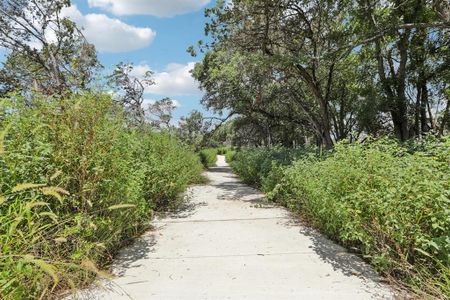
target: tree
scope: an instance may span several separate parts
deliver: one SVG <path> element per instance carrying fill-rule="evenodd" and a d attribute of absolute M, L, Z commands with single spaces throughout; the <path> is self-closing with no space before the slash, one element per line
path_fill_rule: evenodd
<path fill-rule="evenodd" d="M 204 117 L 202 113 L 194 109 L 189 115 L 181 118 L 179 122 L 178 130 L 178 134 L 181 140 L 182 140 L 188 144 L 194 146 L 195 149 L 198 150 L 203 146 L 204 140 L 205 135 L 210 131 L 211 126 L 211 122 L 207 121 Z"/>
<path fill-rule="evenodd" d="M 152 77 L 152 71 L 147 71 L 141 79 L 133 75 L 134 64 L 124 63 L 122 62 L 117 64 L 113 73 L 108 78 L 110 83 L 115 90 L 118 96 L 120 105 L 122 106 L 129 119 L 136 125 L 143 125 L 145 121 L 145 112 L 143 107 L 145 88 L 146 88 L 154 84 Z"/>
<path fill-rule="evenodd" d="M 318 143 L 330 149 L 337 140 L 358 138 L 362 133 L 376 135 L 394 132 L 401 141 L 436 128 L 436 120 L 446 103 L 444 90 L 448 89 L 449 56 L 447 23 L 444 14 L 436 12 L 437 4 L 427 0 L 388 1 L 372 0 L 350 1 L 330 1 L 326 0 L 304 1 L 281 0 L 265 1 L 235 0 L 230 7 L 219 1 L 215 7 L 205 10 L 210 19 L 205 28 L 210 38 L 208 43 L 199 43 L 201 51 L 206 55 L 194 70 L 193 75 L 200 83 L 205 95 L 202 100 L 205 107 L 219 113 L 229 111 L 240 116 L 241 121 L 234 124 L 244 124 L 261 138 L 260 144 L 275 144 L 296 145 L 313 137 Z M 296 136 L 283 135 L 285 131 L 294 132 Z M 192 46 L 188 51 L 195 55 L 197 51 Z"/>
<path fill-rule="evenodd" d="M 259 78 L 252 76 L 248 79 L 261 83 L 252 92 L 260 101 L 263 97 L 262 90 L 265 86 L 264 77 L 270 76 L 270 86 L 274 83 L 287 89 L 287 102 L 294 103 L 301 113 L 312 125 L 316 137 L 328 148 L 333 145 L 332 132 L 332 117 L 330 113 L 331 92 L 336 88 L 334 78 L 335 74 L 344 63 L 344 59 L 351 52 L 342 46 L 348 44 L 350 35 L 344 21 L 349 4 L 345 1 L 280 1 L 234 1 L 231 7 L 219 6 L 208 11 L 213 20 L 206 27 L 213 38 L 213 42 L 207 46 L 207 50 L 213 52 L 221 51 L 229 56 L 235 53 L 244 57 L 259 56 L 270 68 L 263 72 L 258 73 Z M 289 111 L 281 115 L 301 124 L 307 120 L 300 120 Z M 272 117 L 279 117 L 277 113 Z M 207 62 L 205 66 L 210 67 Z"/>
<path fill-rule="evenodd" d="M 13 89 L 29 90 L 30 86 L 42 94 L 56 94 L 79 89 L 86 89 L 94 79 L 96 70 L 101 67 L 96 56 L 95 47 L 87 42 L 82 33 L 72 21 L 65 17 L 60 16 L 62 9 L 71 5 L 69 0 L 5 0 L 0 3 L 0 46 L 8 50 L 8 55 L 1 72 L 1 88 L 6 92 Z"/>
<path fill-rule="evenodd" d="M 172 127 L 171 123 L 173 111 L 176 109 L 176 104 L 172 99 L 168 98 L 164 98 L 149 104 L 147 110 L 147 117 L 150 121 L 153 126 L 160 129 L 168 129 Z"/>
<path fill-rule="evenodd" d="M 450 64 L 447 42 L 449 38 L 448 31 L 441 29 L 450 25 L 439 22 L 439 17 L 434 8 L 434 3 L 425 0 L 391 1 L 365 0 L 360 2 L 355 18 L 359 34 L 371 42 L 364 46 L 376 62 L 378 78 L 382 94 L 385 99 L 385 109 L 390 113 L 396 136 L 403 141 L 412 136 L 426 132 L 435 127 L 431 110 L 426 108 L 432 106 L 432 99 L 430 99 L 431 80 L 437 79 L 442 83 L 444 72 L 448 72 Z M 415 99 L 409 95 L 409 89 L 416 95 Z M 415 120 L 411 120 L 412 113 Z"/>

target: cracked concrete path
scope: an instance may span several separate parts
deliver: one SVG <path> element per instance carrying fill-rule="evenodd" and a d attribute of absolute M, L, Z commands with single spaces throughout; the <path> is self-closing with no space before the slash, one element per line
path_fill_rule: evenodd
<path fill-rule="evenodd" d="M 223 156 L 219 156 L 217 166 L 205 173 L 211 182 L 205 185 L 191 187 L 189 191 L 191 198 L 190 209 L 180 214 L 155 221 L 156 229 L 142 236 L 136 243 L 122 250 L 112 269 L 117 277 L 103 289 L 96 289 L 80 294 L 80 298 L 99 299 L 269 299 L 390 299 L 395 297 L 390 288 L 381 283 L 375 272 L 359 258 L 312 230 L 295 222 L 285 209 L 261 204 L 263 194 L 241 183 L 226 164 Z"/>

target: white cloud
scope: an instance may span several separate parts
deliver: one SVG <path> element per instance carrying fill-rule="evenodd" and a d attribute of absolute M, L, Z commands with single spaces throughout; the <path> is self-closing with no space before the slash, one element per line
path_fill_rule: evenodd
<path fill-rule="evenodd" d="M 171 17 L 177 15 L 199 10 L 204 6 L 208 4 L 212 0 L 88 0 L 89 7 L 97 7 L 108 11 L 116 15 L 151 15 L 161 17 Z"/>
<path fill-rule="evenodd" d="M 151 71 L 151 69 L 149 65 L 145 64 L 141 64 L 137 65 L 133 65 L 133 68 L 131 72 L 130 73 L 131 76 L 139 78 L 143 78 L 146 74 L 147 72 Z"/>
<path fill-rule="evenodd" d="M 83 15 L 74 4 L 73 6 L 66 8 L 62 11 L 62 16 L 66 16 L 75 22 L 79 26 L 83 28 L 83 33 L 88 41 L 94 44 L 99 52 L 106 52 L 115 53 L 132 51 L 146 47 L 152 42 L 156 34 L 153 30 L 147 27 L 136 27 L 125 23 L 117 19 L 111 18 L 103 14 L 91 14 Z"/>
<path fill-rule="evenodd" d="M 146 93 L 149 93 L 166 97 L 200 95 L 199 85 L 192 76 L 190 72 L 195 67 L 195 62 L 190 62 L 186 64 L 180 64 L 172 63 L 166 66 L 164 70 L 160 72 L 154 71 L 153 77 L 155 84 L 146 89 Z M 149 66 L 145 64 L 135 66 L 131 75 L 138 77 L 143 77 L 146 72 L 151 70 Z"/>

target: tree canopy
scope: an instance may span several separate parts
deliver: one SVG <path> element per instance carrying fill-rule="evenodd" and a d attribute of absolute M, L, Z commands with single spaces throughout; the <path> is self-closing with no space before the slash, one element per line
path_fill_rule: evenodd
<path fill-rule="evenodd" d="M 33 0 L 29 1 L 19 0 L 6 0 L 0 2 L 0 46 L 6 49 L 8 53 L 7 58 L 0 72 L 0 87 L 3 94 L 13 90 L 30 90 L 30 86 L 36 91 L 48 95 L 60 93 L 64 91 L 87 89 L 94 80 L 96 72 L 101 66 L 97 58 L 95 47 L 87 42 L 80 29 L 69 19 L 61 14 L 63 8 L 70 6 L 70 0 Z"/>
<path fill-rule="evenodd" d="M 199 43 L 200 49 L 205 55 L 201 63 L 197 64 L 193 73 L 206 94 L 201 101 L 206 107 L 220 113 L 227 111 L 241 117 L 235 124 L 243 129 L 260 135 L 259 144 L 281 143 L 286 145 L 314 141 L 329 148 L 337 141 L 343 139 L 354 139 L 364 135 L 393 134 L 402 141 L 432 131 L 442 134 L 449 129 L 448 105 L 449 87 L 449 5 L 438 1 L 413 0 L 401 1 L 381 1 L 377 0 L 347 1 L 237 0 L 229 4 L 219 1 L 216 6 L 205 11 L 210 20 L 204 29 L 210 38 L 208 43 Z"/>

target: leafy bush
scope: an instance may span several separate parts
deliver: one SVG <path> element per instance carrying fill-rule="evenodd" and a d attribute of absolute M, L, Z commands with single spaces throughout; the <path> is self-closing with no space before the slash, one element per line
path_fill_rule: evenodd
<path fill-rule="evenodd" d="M 233 150 L 232 150 L 225 152 L 225 159 L 227 163 L 231 164 L 231 163 L 234 159 L 237 152 Z"/>
<path fill-rule="evenodd" d="M 101 94 L 88 94 L 59 99 L 41 99 L 37 96 L 30 105 L 18 97 L 0 102 L 0 299 L 32 299 L 45 297 L 58 290 L 83 285 L 97 275 L 105 275 L 97 268 L 105 265 L 119 247 L 148 228 L 152 215 L 151 211 L 178 204 L 179 193 L 183 191 L 189 183 L 197 180 L 202 169 L 197 156 L 172 137 L 163 134 L 129 128 L 120 110 L 108 96 Z"/>
<path fill-rule="evenodd" d="M 216 165 L 217 159 L 218 149 L 216 148 L 208 148 L 201 150 L 199 153 L 201 163 L 203 164 L 205 168 L 207 168 L 212 167 Z"/>
<path fill-rule="evenodd" d="M 144 187 L 145 194 L 145 198 L 153 204 L 152 209 L 158 210 L 172 207 L 178 204 L 176 200 L 178 195 L 187 188 L 188 184 L 195 183 L 200 180 L 200 174 L 203 169 L 196 154 L 180 143 L 178 139 L 166 134 L 148 134 L 143 141 L 143 145 L 145 153 L 144 157 L 146 179 Z"/>
<path fill-rule="evenodd" d="M 257 187 L 261 187 L 263 191 L 267 192 L 273 189 L 274 185 L 279 180 L 278 176 L 282 167 L 291 164 L 293 160 L 300 158 L 309 153 L 314 153 L 313 149 L 291 149 L 279 147 L 273 148 L 265 148 L 245 149 L 236 153 L 233 157 L 231 164 L 233 169 L 242 179 L 246 183 Z"/>
<path fill-rule="evenodd" d="M 373 143 L 345 145 L 338 144 L 333 154 L 323 161 L 312 157 L 296 161 L 292 166 L 284 170 L 280 182 L 269 195 L 269 198 L 284 204 L 291 209 L 299 212 L 316 227 L 329 236 L 347 246 L 357 249 L 380 271 L 397 277 L 409 285 L 436 295 L 445 295 L 449 298 L 450 233 L 450 169 L 448 152 L 450 138 L 421 150 L 413 153 L 391 141 L 384 140 Z"/>
<path fill-rule="evenodd" d="M 226 155 L 228 152 L 233 151 L 233 148 L 231 147 L 221 147 L 217 149 L 217 154 L 220 155 Z"/>

